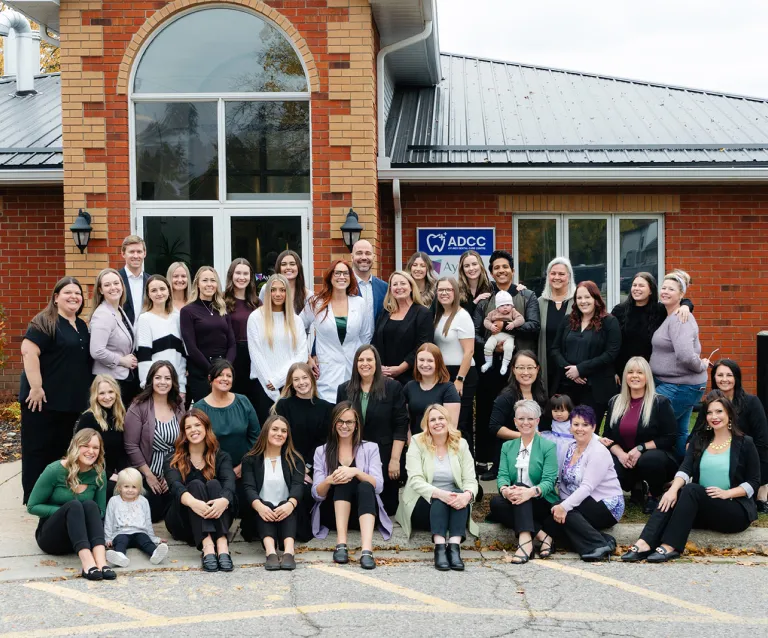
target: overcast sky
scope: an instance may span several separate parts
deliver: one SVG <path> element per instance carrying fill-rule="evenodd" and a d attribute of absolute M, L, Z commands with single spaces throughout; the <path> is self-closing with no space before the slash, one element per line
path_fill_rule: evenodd
<path fill-rule="evenodd" d="M 585 0 L 438 0 L 440 45 L 441 51 L 576 70 L 768 98 L 768 0 Z"/>

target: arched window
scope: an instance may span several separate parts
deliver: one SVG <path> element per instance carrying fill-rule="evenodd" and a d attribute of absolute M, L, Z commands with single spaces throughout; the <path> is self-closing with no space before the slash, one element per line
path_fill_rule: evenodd
<path fill-rule="evenodd" d="M 163 266 L 179 259 L 189 263 L 190 267 L 214 261 L 221 268 L 233 257 L 246 256 L 265 275 L 274 264 L 268 260 L 287 246 L 300 251 L 305 218 L 309 215 L 310 177 L 310 113 L 308 80 L 302 62 L 291 40 L 268 19 L 245 9 L 220 5 L 187 12 L 164 26 L 145 46 L 134 69 L 131 85 L 132 123 L 132 199 L 137 232 L 144 235 L 148 245 L 148 271 L 163 272 Z"/>

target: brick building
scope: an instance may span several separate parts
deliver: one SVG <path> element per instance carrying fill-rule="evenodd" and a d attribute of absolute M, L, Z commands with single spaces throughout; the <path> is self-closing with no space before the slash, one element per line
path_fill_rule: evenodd
<path fill-rule="evenodd" d="M 570 256 L 580 274 L 599 282 L 610 304 L 619 302 L 634 271 L 689 270 L 705 354 L 716 347 L 744 364 L 746 388 L 755 390 L 755 337 L 768 306 L 768 101 L 568 71 L 440 54 L 435 0 L 59 0 L 10 0 L 10 5 L 61 36 L 61 73 L 35 77 L 36 95 L 13 96 L 13 78 L 0 78 L 0 302 L 8 316 L 9 361 L 0 376 L 0 394 L 15 391 L 20 364 L 18 346 L 28 319 L 44 304 L 55 280 L 66 272 L 90 285 L 103 266 L 120 266 L 119 243 L 133 231 L 148 241 L 147 271 L 160 272 L 178 258 L 193 268 L 211 262 L 222 274 L 232 257 L 247 256 L 261 273 L 269 267 L 274 253 L 288 246 L 303 254 L 307 277 L 316 281 L 332 258 L 347 254 L 339 228 L 353 207 L 377 251 L 380 273 L 386 276 L 417 248 L 417 227 L 494 227 L 496 247 L 515 251 L 518 280 L 539 289 L 544 265 L 556 253 Z M 81 207 L 92 213 L 94 232 L 84 255 L 75 247 L 68 229 Z"/>

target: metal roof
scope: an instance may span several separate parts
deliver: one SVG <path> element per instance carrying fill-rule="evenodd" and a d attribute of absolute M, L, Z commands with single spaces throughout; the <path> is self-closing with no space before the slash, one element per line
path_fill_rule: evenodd
<path fill-rule="evenodd" d="M 516 166 L 603 166 L 768 165 L 768 100 L 571 71 L 441 53 L 442 82 L 434 87 L 396 87 L 386 127 L 386 148 L 393 167 L 485 165 Z"/>
<path fill-rule="evenodd" d="M 57 169 L 63 168 L 61 90 L 60 73 L 35 75 L 35 88 L 38 94 L 20 97 L 15 96 L 16 85 L 14 77 L 0 77 L 0 168 L 7 170 L 26 170 L 46 168 Z"/>

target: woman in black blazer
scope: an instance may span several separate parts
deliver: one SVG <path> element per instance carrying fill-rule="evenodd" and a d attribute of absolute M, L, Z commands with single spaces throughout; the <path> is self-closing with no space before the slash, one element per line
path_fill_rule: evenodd
<path fill-rule="evenodd" d="M 423 343 L 431 342 L 434 333 L 432 312 L 422 304 L 420 294 L 412 277 L 403 271 L 396 271 L 389 277 L 389 286 L 384 302 L 384 308 L 376 324 L 372 343 L 380 353 L 383 376 L 395 379 L 404 385 L 413 378 L 412 374 L 417 350 Z"/>
<path fill-rule="evenodd" d="M 675 449 L 678 436 L 674 411 L 669 400 L 656 392 L 649 363 L 640 356 L 629 359 L 624 369 L 620 394 L 613 397 L 609 403 L 602 442 L 607 446 L 613 455 L 614 466 L 623 490 L 632 492 L 634 500 L 640 500 L 646 514 L 651 514 L 656 508 L 665 484 L 673 478 L 678 464 Z M 642 482 L 647 482 L 649 494 L 645 494 Z"/>
<path fill-rule="evenodd" d="M 647 558 L 649 562 L 665 562 L 679 557 L 683 552 L 692 527 L 704 528 L 723 533 L 738 533 L 746 530 L 757 517 L 756 505 L 753 498 L 759 484 L 760 468 L 758 453 L 752 438 L 743 434 L 736 424 L 736 413 L 733 403 L 717 389 L 708 394 L 703 403 L 707 426 L 692 437 L 684 460 L 669 489 L 663 496 L 636 543 L 621 558 L 627 562 L 635 562 Z"/>
<path fill-rule="evenodd" d="M 404 446 L 407 439 L 409 417 L 402 387 L 399 383 L 384 376 L 378 351 L 374 346 L 362 345 L 355 354 L 351 379 L 338 387 L 337 402 L 350 401 L 362 419 L 364 439 L 378 445 L 382 463 L 388 463 L 387 467 L 383 468 L 384 482 L 381 497 L 387 515 L 393 516 L 398 506 L 398 492 L 401 475 L 401 459 Z"/>
<path fill-rule="evenodd" d="M 614 362 L 621 349 L 621 331 L 617 320 L 606 312 L 605 303 L 596 284 L 590 280 L 578 284 L 570 317 L 560 325 L 552 350 L 552 356 L 558 368 L 556 393 L 569 395 L 575 405 L 584 404 L 592 407 L 596 415 L 598 431 L 610 399 L 616 392 Z"/>
<path fill-rule="evenodd" d="M 297 509 L 302 498 L 305 469 L 304 461 L 294 448 L 288 423 L 282 416 L 272 415 L 266 421 L 254 446 L 243 459 L 242 474 L 245 493 L 252 509 L 256 512 L 255 525 L 264 546 L 266 555 L 265 570 L 295 570 L 295 539 L 297 535 Z M 282 542 L 284 550 L 281 562 L 277 557 L 276 541 Z"/>
<path fill-rule="evenodd" d="M 737 413 L 739 428 L 742 432 L 752 438 L 758 451 L 761 470 L 760 487 L 757 494 L 757 506 L 759 512 L 768 513 L 768 444 L 768 422 L 765 409 L 758 396 L 747 394 L 742 387 L 742 374 L 739 365 L 731 359 L 722 359 L 715 362 L 711 370 L 711 386 L 713 390 L 718 389 L 729 399 L 733 402 Z M 695 432 L 704 429 L 706 425 L 705 413 L 699 411 L 693 431 Z"/>

